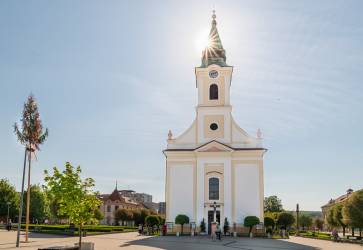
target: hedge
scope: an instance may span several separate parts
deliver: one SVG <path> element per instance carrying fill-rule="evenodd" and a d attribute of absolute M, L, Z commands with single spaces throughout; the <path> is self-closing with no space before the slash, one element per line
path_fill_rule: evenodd
<path fill-rule="evenodd" d="M 83 229 L 90 232 L 104 232 L 106 233 L 115 231 L 116 232 L 127 232 L 136 231 L 138 227 L 122 226 L 118 226 L 98 225 L 84 225 Z M 33 231 L 48 232 L 69 232 L 70 230 L 70 225 L 58 225 L 36 224 L 30 224 L 29 226 L 29 230 Z M 74 232 L 78 232 L 78 228 L 76 225 L 74 228 Z M 22 224 L 20 228 L 25 229 L 25 224 Z"/>

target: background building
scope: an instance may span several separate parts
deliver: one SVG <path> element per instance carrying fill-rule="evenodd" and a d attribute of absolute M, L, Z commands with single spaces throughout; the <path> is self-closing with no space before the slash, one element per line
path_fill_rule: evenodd
<path fill-rule="evenodd" d="M 353 190 L 352 189 L 348 189 L 345 194 L 342 195 L 334 199 L 331 198 L 328 203 L 324 205 L 321 207 L 322 211 L 322 215 L 324 223 L 324 229 L 329 229 L 329 225 L 327 225 L 326 220 L 327 222 L 327 217 L 329 209 L 334 205 L 339 204 L 344 202 L 353 194 Z"/>
<path fill-rule="evenodd" d="M 124 197 L 122 196 L 120 191 L 118 191 L 116 186 L 114 191 L 110 194 L 103 194 L 98 197 L 102 200 L 102 203 L 100 207 L 100 210 L 104 216 L 103 220 L 100 221 L 100 224 L 115 225 L 116 223 L 114 215 L 116 210 L 121 209 L 125 209 L 132 210 L 145 208 L 145 206 L 141 203 L 136 202 L 131 199 L 128 197 Z"/>
<path fill-rule="evenodd" d="M 151 203 L 152 201 L 152 195 L 144 193 L 138 193 L 133 190 L 120 190 L 119 192 L 122 197 L 126 197 L 133 201 L 133 202 L 144 203 Z"/>

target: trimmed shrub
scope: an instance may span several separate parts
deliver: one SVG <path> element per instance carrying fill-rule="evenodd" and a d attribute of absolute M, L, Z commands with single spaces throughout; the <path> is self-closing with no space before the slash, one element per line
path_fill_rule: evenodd
<path fill-rule="evenodd" d="M 249 233 L 253 232 L 252 231 L 253 226 L 254 226 L 260 223 L 260 221 L 258 217 L 254 216 L 247 216 L 246 218 L 245 216 L 244 222 L 244 226 L 249 227 Z"/>
<path fill-rule="evenodd" d="M 188 216 L 183 214 L 180 214 L 176 216 L 175 220 L 175 224 L 180 224 L 182 226 L 181 230 L 181 234 L 183 234 L 183 228 L 184 224 L 188 224 L 189 222 L 189 218 Z"/>
<path fill-rule="evenodd" d="M 266 228 L 273 228 L 275 226 L 275 222 L 273 218 L 269 217 L 264 217 L 264 224 Z"/>
<path fill-rule="evenodd" d="M 206 232 L 206 226 L 204 218 L 203 218 L 200 224 L 200 231 L 202 232 Z"/>

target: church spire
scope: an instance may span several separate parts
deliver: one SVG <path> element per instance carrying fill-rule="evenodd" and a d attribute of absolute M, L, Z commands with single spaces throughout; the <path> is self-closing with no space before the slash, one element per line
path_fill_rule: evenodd
<path fill-rule="evenodd" d="M 220 66 L 227 66 L 226 61 L 225 51 L 222 44 L 217 28 L 217 26 L 215 10 L 213 10 L 212 19 L 212 26 L 209 35 L 209 39 L 208 45 L 203 52 L 202 57 L 202 63 L 201 67 L 207 67 L 212 64 L 216 64 Z"/>

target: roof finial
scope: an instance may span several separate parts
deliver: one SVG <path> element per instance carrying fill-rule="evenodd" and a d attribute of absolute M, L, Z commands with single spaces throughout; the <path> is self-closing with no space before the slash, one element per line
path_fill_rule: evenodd
<path fill-rule="evenodd" d="M 260 128 L 258 128 L 257 133 L 257 137 L 258 139 L 262 139 L 262 133 Z"/>
<path fill-rule="evenodd" d="M 216 25 L 216 18 L 215 9 L 213 9 L 212 14 L 213 12 L 212 16 L 212 20 L 213 18 L 212 23 L 214 25 Z"/>
<path fill-rule="evenodd" d="M 173 131 L 169 130 L 168 135 L 168 140 L 171 140 L 173 136 L 172 132 Z"/>
<path fill-rule="evenodd" d="M 116 179 L 116 183 L 115 190 L 118 190 L 118 184 Z"/>

